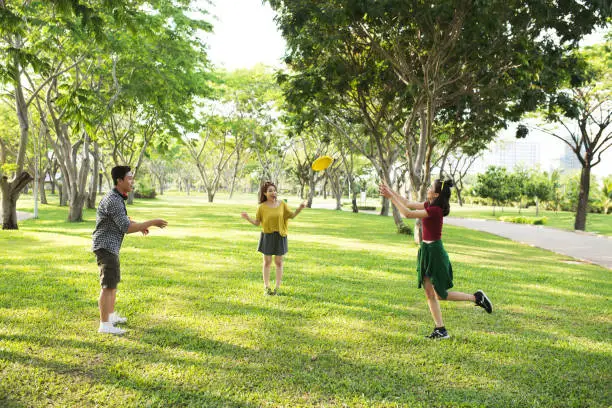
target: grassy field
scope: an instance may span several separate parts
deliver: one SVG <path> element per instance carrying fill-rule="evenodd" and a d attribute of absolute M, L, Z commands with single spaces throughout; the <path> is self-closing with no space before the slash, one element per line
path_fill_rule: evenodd
<path fill-rule="evenodd" d="M 261 279 L 261 256 L 256 251 L 259 230 L 238 217 L 240 211 L 255 212 L 255 196 L 208 205 L 203 197 L 170 197 L 149 201 L 139 200 L 127 210 L 137 221 L 163 215 L 170 223 L 166 230 L 153 230 L 147 238 L 134 234 L 125 238 L 121 258 L 123 280 L 118 293 L 118 310 L 129 318 L 125 337 L 98 335 L 97 298 L 99 291 L 95 261 L 90 249 L 95 213 L 87 210 L 84 223 L 66 224 L 67 209 L 50 205 L 40 206 L 40 219 L 21 222 L 19 231 L 0 231 L 0 407 L 87 407 L 91 406 L 204 407 L 338 407 L 609 407 L 612 403 L 612 320 L 610 271 L 597 266 L 565 264 L 565 257 L 478 232 L 445 226 L 445 244 L 453 262 L 456 290 L 471 292 L 482 287 L 496 306 L 492 316 L 467 303 L 442 303 L 445 324 L 453 338 L 436 342 L 423 338 L 434 328 L 422 291 L 416 288 L 414 267 L 417 248 L 408 237 L 396 234 L 391 217 L 307 209 L 291 222 L 282 296 L 264 297 Z M 31 201 L 23 200 L 20 209 L 31 210 Z"/>

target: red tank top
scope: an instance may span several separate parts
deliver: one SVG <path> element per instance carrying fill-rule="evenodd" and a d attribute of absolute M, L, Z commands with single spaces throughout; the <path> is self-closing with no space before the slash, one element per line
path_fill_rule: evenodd
<path fill-rule="evenodd" d="M 422 219 L 422 239 L 425 241 L 433 241 L 440 240 L 442 235 L 443 219 L 443 212 L 441 207 L 437 206 L 430 206 L 430 204 L 427 200 L 424 204 L 424 208 L 428 215 L 427 217 Z"/>

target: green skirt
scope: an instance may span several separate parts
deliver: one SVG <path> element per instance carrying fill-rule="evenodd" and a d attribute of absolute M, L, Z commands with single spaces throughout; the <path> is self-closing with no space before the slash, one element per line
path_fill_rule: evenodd
<path fill-rule="evenodd" d="M 418 287 L 421 288 L 424 277 L 429 277 L 431 280 L 436 292 L 441 298 L 446 299 L 448 295 L 447 289 L 454 287 L 452 282 L 453 276 L 452 267 L 447 253 L 440 239 L 431 243 L 422 242 L 418 251 L 417 264 Z"/>

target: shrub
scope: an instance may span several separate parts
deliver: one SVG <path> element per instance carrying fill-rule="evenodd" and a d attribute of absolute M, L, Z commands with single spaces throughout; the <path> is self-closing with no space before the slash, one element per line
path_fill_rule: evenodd
<path fill-rule="evenodd" d="M 413 229 L 411 226 L 403 224 L 401 227 L 398 227 L 398 232 L 399 234 L 403 234 L 411 236 L 413 236 Z"/>
<path fill-rule="evenodd" d="M 149 199 L 154 199 L 156 196 L 156 192 L 155 188 L 150 185 L 146 183 L 137 183 L 136 186 L 134 193 L 134 197 L 136 198 Z"/>
<path fill-rule="evenodd" d="M 503 216 L 498 218 L 500 221 L 507 222 L 522 224 L 543 225 L 547 223 L 547 217 L 537 217 L 515 216 Z"/>

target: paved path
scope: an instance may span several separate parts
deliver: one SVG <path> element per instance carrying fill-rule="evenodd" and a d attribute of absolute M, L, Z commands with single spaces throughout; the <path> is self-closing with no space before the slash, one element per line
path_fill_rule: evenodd
<path fill-rule="evenodd" d="M 504 237 L 519 242 L 565 255 L 612 269 L 612 238 L 586 233 L 561 230 L 549 227 L 519 224 L 510 223 L 490 220 L 463 218 L 446 217 L 443 223 L 489 233 Z"/>
<path fill-rule="evenodd" d="M 503 222 L 491 220 L 445 217 L 444 223 L 489 233 L 500 236 L 522 243 L 547 250 L 612 269 L 612 237 L 600 236 L 587 233 L 581 233 L 570 231 L 566 231 L 548 227 Z M 313 203 L 314 208 L 332 209 L 336 207 L 329 204 L 317 204 Z M 375 214 L 377 212 L 367 212 Z"/>
<path fill-rule="evenodd" d="M 34 218 L 34 214 L 33 213 L 23 212 L 17 211 L 17 215 L 18 221 L 26 220 L 32 218 Z"/>
<path fill-rule="evenodd" d="M 17 217 L 18 221 L 20 221 L 32 218 L 34 217 L 34 214 L 32 213 L 17 211 Z M 0 210 L 0 221 L 2 221 L 3 217 L 3 215 Z"/>

